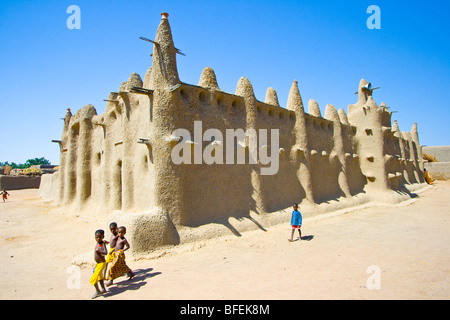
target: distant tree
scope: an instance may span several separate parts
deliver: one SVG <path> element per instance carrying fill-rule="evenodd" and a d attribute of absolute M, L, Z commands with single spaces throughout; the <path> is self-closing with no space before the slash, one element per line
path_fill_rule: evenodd
<path fill-rule="evenodd" d="M 5 175 L 9 175 L 11 170 L 12 170 L 12 167 L 9 165 L 4 165 L 4 173 Z"/>
<path fill-rule="evenodd" d="M 31 167 L 33 165 L 49 165 L 52 163 L 51 162 L 43 157 L 39 158 L 29 159 L 23 164 L 17 164 L 13 162 L 11 163 L 7 162 L 9 161 L 4 162 L 0 162 L 0 166 L 4 166 L 3 167 L 7 166 L 11 166 L 13 170 L 14 169 L 23 169 Z"/>
<path fill-rule="evenodd" d="M 25 166 L 29 167 L 33 165 L 49 165 L 51 164 L 49 160 L 48 160 L 43 157 L 41 158 L 28 159 L 25 163 Z"/>

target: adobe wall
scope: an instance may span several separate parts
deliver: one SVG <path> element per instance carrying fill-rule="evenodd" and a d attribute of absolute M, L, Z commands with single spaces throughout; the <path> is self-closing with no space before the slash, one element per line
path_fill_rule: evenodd
<path fill-rule="evenodd" d="M 244 78 L 239 81 L 236 94 L 223 93 L 215 86 L 211 88 L 183 84 L 178 91 L 177 105 L 181 105 L 182 114 L 178 120 L 181 128 L 186 128 L 194 135 L 193 121 L 201 121 L 203 130 L 215 128 L 222 132 L 224 137 L 226 129 L 266 129 L 268 133 L 272 129 L 279 130 L 279 150 L 268 150 L 269 154 L 275 152 L 279 154 L 279 169 L 276 175 L 260 175 L 261 164 L 250 164 L 248 160 L 248 147 L 246 151 L 247 163 L 238 165 L 218 164 L 182 164 L 183 183 L 187 184 L 183 191 L 183 200 L 186 213 L 183 219 L 183 224 L 193 226 L 233 216 L 239 218 L 248 215 L 250 211 L 261 213 L 270 212 L 285 208 L 286 204 L 302 201 L 308 192 L 314 195 L 313 202 L 318 203 L 353 195 L 362 191 L 366 181 L 359 168 L 355 155 L 354 144 L 355 128 L 348 124 L 342 124 L 335 108 L 329 104 L 325 110 L 329 119 L 322 118 L 316 105 L 316 111 L 310 110 L 314 115 L 303 112 L 297 115 L 295 111 L 280 107 L 277 98 L 269 96 L 276 94 L 271 88 L 265 102 L 256 101 L 250 83 Z M 296 141 L 295 132 L 297 117 L 302 117 L 307 135 L 305 141 L 309 141 L 309 146 L 299 153 L 291 151 L 302 141 Z M 312 184 L 303 183 L 299 167 L 306 166 L 304 151 L 311 157 L 310 170 Z M 203 74 L 208 72 L 214 79 L 209 81 L 215 83 L 215 76 L 209 68 L 205 69 L 200 79 L 208 78 Z M 204 150 L 211 142 L 202 141 L 201 149 Z M 299 95 L 296 81 L 293 86 Z M 221 145 L 228 145 L 225 138 Z M 277 189 L 277 196 L 273 196 L 273 191 Z M 243 97 L 237 94 L 244 92 Z M 225 164 L 225 154 L 222 159 Z"/>
<path fill-rule="evenodd" d="M 422 149 L 423 153 L 429 154 L 434 156 L 438 162 L 450 162 L 450 146 L 423 146 Z"/>
<path fill-rule="evenodd" d="M 41 177 L 39 176 L 16 176 L 4 175 L 0 175 L 0 190 L 6 189 L 7 190 L 16 190 L 34 188 L 38 189 L 40 185 Z"/>
<path fill-rule="evenodd" d="M 438 162 L 425 162 L 424 166 L 429 173 L 431 178 L 439 180 L 445 180 L 450 179 L 450 146 L 427 146 L 422 148 L 423 153 L 434 156 Z"/>
<path fill-rule="evenodd" d="M 425 166 L 426 170 L 430 172 L 430 177 L 434 180 L 446 180 L 450 179 L 450 162 L 430 162 L 425 164 Z"/>

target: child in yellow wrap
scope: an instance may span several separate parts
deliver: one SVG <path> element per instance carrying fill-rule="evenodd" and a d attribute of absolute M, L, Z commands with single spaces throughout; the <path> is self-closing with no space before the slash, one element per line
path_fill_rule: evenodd
<path fill-rule="evenodd" d="M 104 274 L 106 279 L 106 274 L 107 265 L 112 262 L 113 262 L 114 258 L 114 249 L 116 245 L 117 240 L 119 236 L 118 234 L 118 230 L 117 223 L 115 222 L 111 222 L 109 226 L 111 233 L 112 234 L 109 243 L 110 249 L 106 258 L 106 263 L 105 272 Z"/>
<path fill-rule="evenodd" d="M 96 298 L 102 294 L 106 293 L 106 289 L 104 283 L 104 270 L 106 266 L 105 256 L 108 253 L 106 247 L 107 242 L 103 241 L 104 235 L 104 230 L 97 230 L 95 233 L 95 239 L 97 243 L 94 250 L 94 259 L 96 263 L 97 263 L 95 267 L 94 272 L 89 282 L 96 288 L 96 293 L 92 297 L 92 299 Z M 99 282 L 103 290 L 101 292 L 98 285 Z"/>

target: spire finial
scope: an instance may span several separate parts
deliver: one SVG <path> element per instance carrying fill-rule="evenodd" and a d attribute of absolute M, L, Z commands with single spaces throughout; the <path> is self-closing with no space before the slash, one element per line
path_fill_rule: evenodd
<path fill-rule="evenodd" d="M 205 67 L 202 72 L 199 83 L 199 86 L 219 90 L 216 77 L 214 70 L 210 67 Z"/>
<path fill-rule="evenodd" d="M 293 82 L 288 96 L 287 109 L 293 111 L 298 111 L 303 113 L 304 112 L 302 99 L 299 90 L 298 86 L 298 82 L 299 81 L 295 80 Z"/>
<path fill-rule="evenodd" d="M 340 108 L 338 111 L 338 113 L 339 119 L 342 124 L 349 125 L 349 123 L 347 115 L 344 109 Z"/>
<path fill-rule="evenodd" d="M 333 105 L 329 104 L 327 104 L 325 109 L 324 118 L 332 121 L 336 121 L 338 122 L 340 121 L 338 113 L 336 109 Z"/>
<path fill-rule="evenodd" d="M 321 114 L 318 103 L 313 99 L 310 99 L 308 103 L 308 112 L 309 114 L 317 117 L 321 117 Z"/>
<path fill-rule="evenodd" d="M 274 88 L 270 87 L 269 87 L 266 92 L 265 103 L 277 106 L 280 107 L 277 94 Z"/>
<path fill-rule="evenodd" d="M 235 94 L 243 97 L 246 96 L 250 97 L 254 97 L 254 93 L 252 85 L 250 81 L 245 77 L 241 77 L 238 82 Z"/>
<path fill-rule="evenodd" d="M 164 12 L 160 14 L 162 17 L 155 36 L 155 42 L 158 44 L 153 46 L 153 53 L 151 77 L 151 87 L 154 89 L 158 87 L 171 87 L 180 83 L 177 69 L 176 56 L 177 50 L 174 46 L 171 30 L 168 19 L 167 18 L 168 14 Z"/>

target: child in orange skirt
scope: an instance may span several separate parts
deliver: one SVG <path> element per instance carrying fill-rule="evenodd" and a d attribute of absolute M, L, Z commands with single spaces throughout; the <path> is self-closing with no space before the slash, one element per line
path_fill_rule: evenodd
<path fill-rule="evenodd" d="M 126 233 L 126 227 L 122 226 L 118 228 L 118 236 L 117 240 L 116 245 L 113 250 L 109 254 L 114 254 L 114 258 L 109 269 L 107 279 L 109 280 L 106 286 L 109 286 L 113 284 L 113 280 L 121 276 L 126 273 L 129 275 L 129 279 L 132 279 L 134 276 L 134 274 L 130 268 L 126 265 L 125 258 L 125 254 L 124 252 L 130 248 L 130 246 L 127 240 L 124 236 Z"/>

